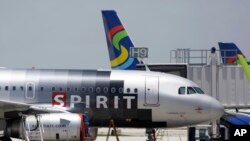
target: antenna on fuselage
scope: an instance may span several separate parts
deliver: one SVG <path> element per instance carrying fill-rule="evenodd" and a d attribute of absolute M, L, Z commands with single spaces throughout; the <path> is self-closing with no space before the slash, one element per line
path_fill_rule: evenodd
<path fill-rule="evenodd" d="M 130 48 L 130 56 L 131 58 L 135 58 L 139 60 L 138 61 L 141 63 L 139 64 L 143 64 L 145 65 L 145 69 L 146 71 L 150 71 L 149 67 L 148 67 L 146 59 L 148 58 L 148 48 L 144 47 L 132 47 L 134 48 Z"/>

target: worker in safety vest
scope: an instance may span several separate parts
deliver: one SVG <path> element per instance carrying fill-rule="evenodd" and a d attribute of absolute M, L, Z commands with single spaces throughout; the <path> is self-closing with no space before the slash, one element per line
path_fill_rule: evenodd
<path fill-rule="evenodd" d="M 89 119 L 86 111 L 83 115 L 84 117 L 85 131 L 85 133 L 86 137 L 90 137 L 89 130 Z"/>

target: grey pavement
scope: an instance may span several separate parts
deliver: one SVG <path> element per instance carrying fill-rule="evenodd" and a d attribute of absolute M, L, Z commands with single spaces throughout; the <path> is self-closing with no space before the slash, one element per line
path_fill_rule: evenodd
<path fill-rule="evenodd" d="M 157 141 L 187 141 L 187 132 L 186 128 L 177 128 L 173 129 L 165 129 L 160 132 L 158 132 Z M 119 140 L 122 141 L 146 141 L 145 129 L 140 129 L 130 128 L 132 129 L 126 128 L 118 129 L 120 132 L 121 130 L 121 135 L 119 135 Z M 108 130 L 107 128 L 100 128 L 102 129 L 98 129 L 98 136 L 96 141 L 106 141 L 107 134 Z M 109 141 L 116 141 L 116 137 L 114 136 L 110 136 L 109 139 Z M 22 140 L 14 139 L 12 140 L 15 141 L 20 141 Z"/>

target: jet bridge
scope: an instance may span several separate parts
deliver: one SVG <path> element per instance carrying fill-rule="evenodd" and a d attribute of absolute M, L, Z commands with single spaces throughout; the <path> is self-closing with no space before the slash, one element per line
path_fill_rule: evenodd
<path fill-rule="evenodd" d="M 220 101 L 226 109 L 241 108 L 250 108 L 250 85 L 240 65 L 226 65 L 222 64 L 222 60 L 219 51 L 211 54 L 209 50 L 200 50 L 180 49 L 170 51 L 170 64 L 148 64 L 149 69 L 153 71 L 157 71 L 161 72 L 170 73 L 184 77 L 189 79 L 193 81 L 199 85 L 204 91 Z M 137 68 L 139 70 L 145 70 L 145 65 L 138 65 Z"/>
<path fill-rule="evenodd" d="M 173 61 L 183 63 L 188 63 L 187 78 L 195 82 L 202 87 L 204 91 L 220 101 L 226 109 L 231 108 L 250 108 L 250 86 L 243 70 L 240 65 L 224 65 L 221 60 L 226 58 L 220 55 L 219 51 L 213 53 L 209 50 L 198 50 L 182 49 L 178 49 L 170 52 L 170 60 Z"/>

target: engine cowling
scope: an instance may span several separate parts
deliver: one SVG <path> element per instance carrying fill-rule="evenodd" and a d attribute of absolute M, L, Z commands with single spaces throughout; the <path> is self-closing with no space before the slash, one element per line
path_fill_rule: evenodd
<path fill-rule="evenodd" d="M 82 124 L 83 120 L 79 114 L 65 113 L 58 113 L 54 114 L 41 114 L 37 116 L 31 115 L 26 117 L 21 120 L 22 119 L 10 120 L 12 121 L 7 121 L 7 125 L 6 132 L 8 136 L 18 138 L 24 138 L 28 136 L 30 137 L 28 138 L 35 140 L 40 139 L 39 132 L 40 128 L 42 130 L 42 134 L 43 140 L 50 141 L 66 141 L 64 140 L 73 141 L 82 141 Z M 39 127 L 39 123 L 40 121 L 41 128 Z"/>

